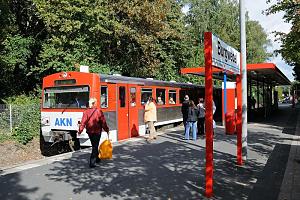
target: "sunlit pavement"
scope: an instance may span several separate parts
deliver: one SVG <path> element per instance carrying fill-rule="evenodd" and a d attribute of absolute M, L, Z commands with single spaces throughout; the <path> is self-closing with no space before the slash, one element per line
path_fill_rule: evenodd
<path fill-rule="evenodd" d="M 150 143 L 146 142 L 144 138 L 134 139 L 115 145 L 113 160 L 103 161 L 97 167 L 92 169 L 88 168 L 89 149 L 31 163 L 2 171 L 0 178 L 0 199 L 15 199 L 22 200 L 41 199 L 45 200 L 52 199 L 204 199 L 205 177 L 205 138 L 198 138 L 196 142 L 183 140 L 183 127 L 176 127 L 165 131 L 154 141 Z M 300 199 L 300 164 L 296 161 L 300 156 L 299 143 L 300 139 L 299 128 L 299 108 L 293 110 L 290 105 L 281 105 L 279 111 L 263 123 L 257 122 L 248 124 L 248 157 L 244 166 L 236 166 L 236 135 L 224 135 L 224 130 L 221 126 L 217 128 L 214 139 L 214 196 L 210 199 L 256 199 Z"/>

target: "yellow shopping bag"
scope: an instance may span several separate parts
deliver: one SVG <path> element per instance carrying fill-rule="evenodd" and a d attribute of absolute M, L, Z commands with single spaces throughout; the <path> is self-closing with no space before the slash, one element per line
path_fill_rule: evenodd
<path fill-rule="evenodd" d="M 98 157 L 101 159 L 112 159 L 112 153 L 113 149 L 111 141 L 109 139 L 105 139 L 107 140 L 103 141 L 99 147 L 99 153 Z"/>

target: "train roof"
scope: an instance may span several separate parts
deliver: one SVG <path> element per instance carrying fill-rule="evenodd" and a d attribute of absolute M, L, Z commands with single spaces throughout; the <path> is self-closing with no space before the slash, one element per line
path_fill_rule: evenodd
<path fill-rule="evenodd" d="M 101 83 L 102 82 L 106 82 L 121 83 L 129 83 L 141 85 L 145 85 L 145 86 L 149 85 L 166 86 L 172 87 L 191 88 L 204 88 L 204 86 L 202 85 L 193 84 L 176 82 L 170 81 L 165 81 L 150 79 L 142 78 L 130 77 L 118 75 L 111 75 L 99 74 Z"/>

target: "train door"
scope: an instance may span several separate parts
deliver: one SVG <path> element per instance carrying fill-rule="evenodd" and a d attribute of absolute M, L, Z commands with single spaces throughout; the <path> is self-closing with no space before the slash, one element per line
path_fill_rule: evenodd
<path fill-rule="evenodd" d="M 128 101 L 128 88 L 127 84 L 117 84 L 117 93 L 118 95 L 117 100 L 118 98 L 117 105 L 118 103 L 117 108 L 118 118 L 117 122 L 118 130 L 118 140 L 123 140 L 129 138 L 129 125 L 128 127 L 129 119 L 129 115 L 128 108 L 129 110 Z"/>
<path fill-rule="evenodd" d="M 137 100 L 137 96 L 139 96 L 137 93 L 137 87 L 136 85 L 132 85 L 128 84 L 129 100 L 129 106 L 128 110 L 129 114 L 129 133 L 130 137 L 135 137 L 139 136 L 139 132 L 138 115 Z"/>

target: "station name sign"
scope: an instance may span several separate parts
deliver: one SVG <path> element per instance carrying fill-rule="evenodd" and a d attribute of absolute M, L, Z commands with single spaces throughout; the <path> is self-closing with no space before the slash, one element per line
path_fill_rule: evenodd
<path fill-rule="evenodd" d="M 212 65 L 219 68 L 232 72 L 235 74 L 240 74 L 240 53 L 236 50 L 221 40 L 216 36 L 212 34 Z"/>

